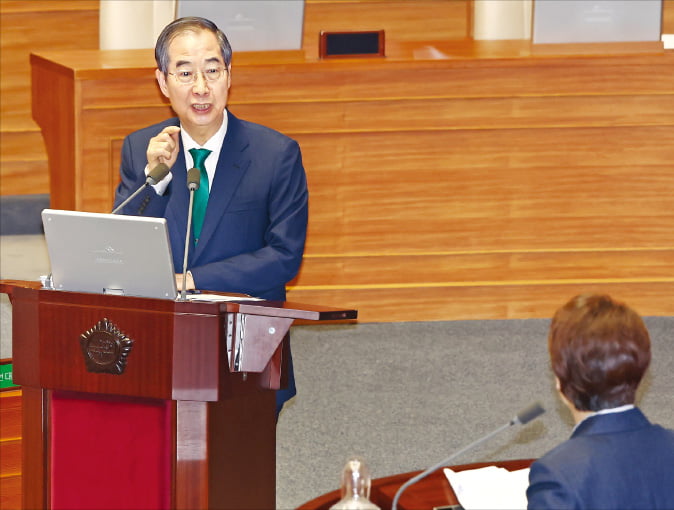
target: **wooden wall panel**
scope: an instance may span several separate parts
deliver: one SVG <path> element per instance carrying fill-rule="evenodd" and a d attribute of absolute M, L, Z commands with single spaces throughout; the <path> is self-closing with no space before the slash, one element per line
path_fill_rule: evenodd
<path fill-rule="evenodd" d="M 0 439 L 5 440 L 13 440 L 21 438 L 21 405 L 20 390 L 0 391 L 0 415 L 2 419 L 0 419 Z M 3 468 L 2 473 L 9 472 Z"/>
<path fill-rule="evenodd" d="M 380 252 L 353 254 L 345 256 L 329 256 L 309 255 L 304 258 L 302 269 L 302 289 L 355 288 L 374 286 L 411 286 L 456 285 L 480 282 L 484 285 L 503 280 L 504 273 L 511 275 L 510 282 L 573 281 L 658 279 L 667 274 L 674 274 L 674 249 L 662 248 L 653 249 L 615 250 L 611 251 L 590 249 L 509 251 L 504 250 L 478 251 L 457 250 L 444 252 L 400 253 L 384 254 Z"/>
<path fill-rule="evenodd" d="M 0 37 L 3 71 L 0 81 L 0 93 L 3 99 L 0 105 L 0 149 L 0 195 L 43 193 L 49 193 L 49 177 L 46 168 L 46 151 L 39 135 L 39 129 L 31 118 L 30 105 L 30 72 L 28 60 L 29 53 L 43 50 L 97 48 L 99 0 L 79 0 L 75 2 L 67 0 L 1 0 L 0 7 L 2 26 Z M 386 29 L 389 55 L 399 53 L 401 44 L 417 41 L 443 41 L 466 38 L 470 33 L 472 0 L 306 0 L 303 44 L 308 56 L 317 56 L 319 30 L 347 30 L 370 29 L 375 25 Z M 663 33 L 674 33 L 674 0 L 663 0 Z M 32 147 L 27 154 L 24 147 Z"/>
<path fill-rule="evenodd" d="M 279 55 L 276 63 L 251 54 L 239 58 L 234 69 L 231 110 L 241 117 L 275 127 L 300 141 L 310 186 L 310 223 L 304 265 L 290 289 L 290 299 L 360 308 L 362 320 L 407 320 L 531 316 L 542 313 L 560 290 L 597 287 L 628 293 L 652 282 L 656 293 L 671 290 L 674 252 L 670 234 L 674 227 L 671 162 L 674 158 L 674 53 L 636 55 L 568 56 L 523 55 L 526 46 L 509 42 L 499 49 L 492 45 L 438 44 L 444 53 L 461 57 L 426 60 L 399 58 L 335 61 L 308 60 L 296 54 Z M 77 128 L 81 148 L 75 174 L 76 208 L 105 211 L 110 208 L 117 175 L 122 137 L 132 130 L 169 116 L 169 109 L 151 78 L 151 54 L 131 53 L 129 65 L 119 71 L 83 52 L 56 66 L 49 57 L 35 58 L 46 74 L 70 71 L 81 106 Z M 661 294 L 645 311 L 655 314 L 668 311 Z M 432 304 L 437 299 L 452 299 L 451 306 Z M 397 309 L 391 300 L 412 301 Z M 490 297 L 512 303 L 479 302 Z M 106 55 L 117 63 L 121 54 Z"/>
<path fill-rule="evenodd" d="M 20 390 L 0 391 L 0 509 L 16 509 L 21 508 L 21 434 L 22 419 L 21 415 L 22 403 Z"/>
<path fill-rule="evenodd" d="M 0 478 L 0 508 L 7 509 L 21 509 L 22 481 L 20 476 L 13 477 Z"/>
<path fill-rule="evenodd" d="M 7 477 L 15 476 L 21 472 L 21 452 L 20 435 L 18 437 L 12 440 L 0 440 L 0 457 L 2 460 L 2 469 L 3 471 L 0 476 Z"/>
<path fill-rule="evenodd" d="M 38 193 L 45 193 L 49 188 L 49 171 L 44 144 L 41 133 L 35 125 L 34 129 L 11 128 L 0 132 L 0 195 L 18 195 Z"/>
<path fill-rule="evenodd" d="M 307 247 L 307 254 L 337 251 L 403 250 L 407 252 L 462 249 L 509 249 L 562 248 L 571 240 L 577 247 L 650 246 L 671 242 L 666 221 L 661 229 L 645 219 L 670 217 L 674 198 L 661 192 L 674 184 L 669 164 L 674 158 L 674 130 L 670 127 L 534 129 L 322 135 L 300 135 L 311 186 L 311 242 Z M 623 165 L 626 152 L 638 162 L 642 173 Z M 595 234 L 578 239 L 578 227 Z M 340 224 L 344 234 L 332 236 L 333 226 Z"/>
<path fill-rule="evenodd" d="M 388 58 L 320 61 L 307 52 L 235 55 L 230 109 L 237 115 L 281 130 L 301 142 L 310 186 L 310 223 L 305 262 L 291 289 L 291 298 L 360 307 L 363 320 L 396 320 L 419 315 L 431 302 L 425 291 L 436 288 L 437 298 L 454 298 L 453 306 L 424 311 L 431 318 L 478 318 L 482 316 L 542 313 L 535 300 L 547 301 L 555 286 L 601 284 L 625 291 L 652 282 L 662 291 L 672 280 L 672 245 L 669 232 L 674 229 L 671 164 L 674 159 L 674 54 L 650 49 L 645 54 L 581 55 L 539 55 L 522 42 L 477 42 L 452 40 L 439 18 L 459 19 L 469 1 L 307 0 L 305 15 L 306 36 L 314 37 L 325 20 L 368 30 L 372 19 L 386 24 L 387 35 L 407 27 L 395 37 Z M 117 175 L 120 143 L 126 133 L 170 115 L 170 110 L 153 81 L 150 51 L 107 54 L 106 61 L 86 62 L 88 51 L 50 68 L 50 72 L 72 72 L 82 110 L 73 120 L 81 148 L 66 168 L 78 168 L 75 178 L 58 183 L 78 197 L 72 208 L 109 211 Z M 474 307 L 474 300 L 488 297 L 490 287 L 520 303 L 504 306 L 485 303 Z M 392 298 L 416 300 L 407 311 L 390 315 Z M 436 13 L 422 42 L 420 28 L 431 11 Z M 654 301 L 650 310 L 663 311 L 663 305 Z M 665 19 L 672 4 L 665 2 Z"/>
<path fill-rule="evenodd" d="M 619 300 L 627 302 L 643 315 L 664 316 L 674 315 L 674 302 L 666 297 L 674 295 L 674 284 L 670 277 L 668 281 L 572 281 L 513 282 L 502 280 L 496 282 L 457 284 L 452 283 L 420 286 L 383 285 L 331 288 L 291 288 L 287 299 L 294 302 L 347 303 L 359 310 L 358 322 L 421 321 L 472 319 L 550 318 L 557 309 L 575 295 L 586 293 L 606 293 Z"/>
<path fill-rule="evenodd" d="M 663 17 L 662 32 L 665 34 L 674 34 L 674 0 L 663 0 Z"/>
<path fill-rule="evenodd" d="M 668 125 L 674 123 L 674 95 L 629 95 L 613 96 L 582 95 L 557 96 L 553 99 L 547 96 L 525 97 L 449 97 L 407 98 L 371 100 L 291 102 L 236 102 L 230 109 L 243 118 L 265 120 L 269 126 L 293 136 L 309 133 L 368 132 L 396 129 L 403 118 L 407 131 L 437 130 L 516 128 L 593 126 Z"/>
<path fill-rule="evenodd" d="M 3 99 L 0 109 L 4 122 L 35 125 L 30 121 L 30 71 L 29 56 L 30 52 L 42 50 L 91 49 L 98 49 L 98 22 L 99 2 L 95 0 L 80 0 L 76 2 L 61 0 L 53 0 L 11 1 L 3 0 L 0 6 L 0 13 L 2 17 L 2 32 L 0 36 L 0 48 L 2 55 L 3 71 L 0 75 L 0 89 Z"/>
<path fill-rule="evenodd" d="M 99 0 L 79 0 L 75 2 L 68 0 L 1 0 L 0 5 L 0 15 L 2 19 L 2 29 L 0 33 L 0 53 L 2 57 L 2 72 L 0 76 L 0 123 L 1 129 L 0 138 L 0 195 L 49 193 L 49 177 L 46 152 L 39 128 L 31 116 L 31 78 L 29 54 L 34 51 L 51 50 L 98 49 L 99 26 Z"/>
<path fill-rule="evenodd" d="M 507 44 L 510 55 L 493 58 L 478 50 L 455 58 L 451 55 L 459 50 L 460 46 L 436 44 L 447 57 L 428 60 L 424 59 L 349 60 L 316 62 L 309 66 L 301 62 L 280 65 L 245 64 L 233 69 L 232 104 L 246 103 L 293 102 L 301 103 L 330 101 L 334 102 L 402 100 L 416 98 L 472 99 L 502 97 L 509 98 L 577 96 L 671 95 L 671 82 L 674 72 L 663 66 L 663 55 L 618 55 L 611 57 L 570 57 L 557 55 L 546 58 L 531 56 L 528 43 Z M 663 74 L 653 75 L 642 72 L 650 65 Z M 272 77 L 274 86 L 268 86 Z"/>
<path fill-rule="evenodd" d="M 0 78 L 0 93 L 3 99 L 0 105 L 1 144 L 3 148 L 0 158 L 0 195 L 50 193 L 46 149 L 39 136 L 40 130 L 31 117 L 29 53 L 47 50 L 96 49 L 99 43 L 99 0 L 30 0 L 1 0 L 2 28 L 0 39 L 3 72 Z M 307 0 L 305 11 L 304 46 L 310 56 L 318 55 L 318 32 L 322 29 L 356 30 L 369 28 L 375 23 L 386 30 L 390 42 L 425 39 L 466 38 L 469 24 L 470 0 Z M 105 95 L 121 89 L 115 88 L 111 92 L 101 89 Z M 127 99 L 135 102 L 134 95 L 128 94 Z"/>

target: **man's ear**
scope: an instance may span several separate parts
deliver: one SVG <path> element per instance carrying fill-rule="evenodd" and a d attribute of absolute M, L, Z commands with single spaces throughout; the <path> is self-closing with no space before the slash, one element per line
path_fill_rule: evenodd
<path fill-rule="evenodd" d="M 169 98 L 168 89 L 166 81 L 166 75 L 158 69 L 155 70 L 155 75 L 158 83 L 163 94 L 168 98 Z"/>

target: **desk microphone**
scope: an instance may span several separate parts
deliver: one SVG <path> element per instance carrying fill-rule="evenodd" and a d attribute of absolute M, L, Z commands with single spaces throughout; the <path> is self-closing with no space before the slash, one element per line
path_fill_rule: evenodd
<path fill-rule="evenodd" d="M 187 173 L 187 185 L 190 195 L 188 211 L 188 215 L 184 251 L 183 272 L 183 276 L 181 294 L 181 300 L 186 301 L 186 278 L 187 272 L 188 254 L 190 242 L 191 228 L 193 211 L 194 193 L 199 187 L 201 174 L 200 170 L 196 168 L 191 168 Z"/>
<path fill-rule="evenodd" d="M 516 424 L 526 424 L 544 413 L 545 409 L 538 403 L 534 403 L 523 410 L 507 423 L 483 437 L 461 449 L 445 459 L 412 478 L 402 485 L 396 493 L 392 505 L 392 510 L 397 510 L 397 503 L 403 491 L 411 485 L 419 481 L 438 469 L 447 466 L 453 459 L 490 438 L 509 427 Z"/>
<path fill-rule="evenodd" d="M 120 210 L 143 190 L 147 186 L 156 184 L 165 178 L 168 174 L 170 169 L 165 163 L 158 163 L 148 174 L 144 183 L 131 195 L 112 211 L 112 214 L 117 214 L 119 210 Z"/>

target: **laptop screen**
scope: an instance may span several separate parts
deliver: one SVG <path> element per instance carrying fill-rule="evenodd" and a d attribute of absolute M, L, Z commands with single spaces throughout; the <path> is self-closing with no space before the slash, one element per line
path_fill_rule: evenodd
<path fill-rule="evenodd" d="M 164 299 L 176 299 L 177 292 L 168 233 L 165 219 L 72 211 L 46 209 L 41 212 L 51 269 L 53 289 L 68 291 L 115 294 Z"/>

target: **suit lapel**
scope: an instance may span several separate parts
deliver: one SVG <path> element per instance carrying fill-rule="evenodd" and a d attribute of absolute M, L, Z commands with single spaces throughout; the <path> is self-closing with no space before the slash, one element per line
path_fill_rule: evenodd
<path fill-rule="evenodd" d="M 180 139 L 180 151 L 177 159 L 171 170 L 172 176 L 170 198 L 165 215 L 169 228 L 174 261 L 182 261 L 184 256 L 184 245 L 187 227 L 187 221 L 189 202 L 189 192 L 187 188 L 187 174 L 185 162 L 184 149 Z M 175 267 L 177 271 L 182 271 L 182 262 L 179 267 Z M 190 258 L 194 254 L 190 253 Z M 193 239 L 193 232 L 191 235 Z"/>
<path fill-rule="evenodd" d="M 227 210 L 246 170 L 250 164 L 250 159 L 247 154 L 248 141 L 240 129 L 239 120 L 228 112 L 228 122 L 227 133 L 220 152 L 212 186 L 210 191 L 208 204 L 205 216 L 200 239 L 195 249 L 193 262 L 197 263 L 200 256 L 207 248 L 216 230 L 218 224 Z"/>

